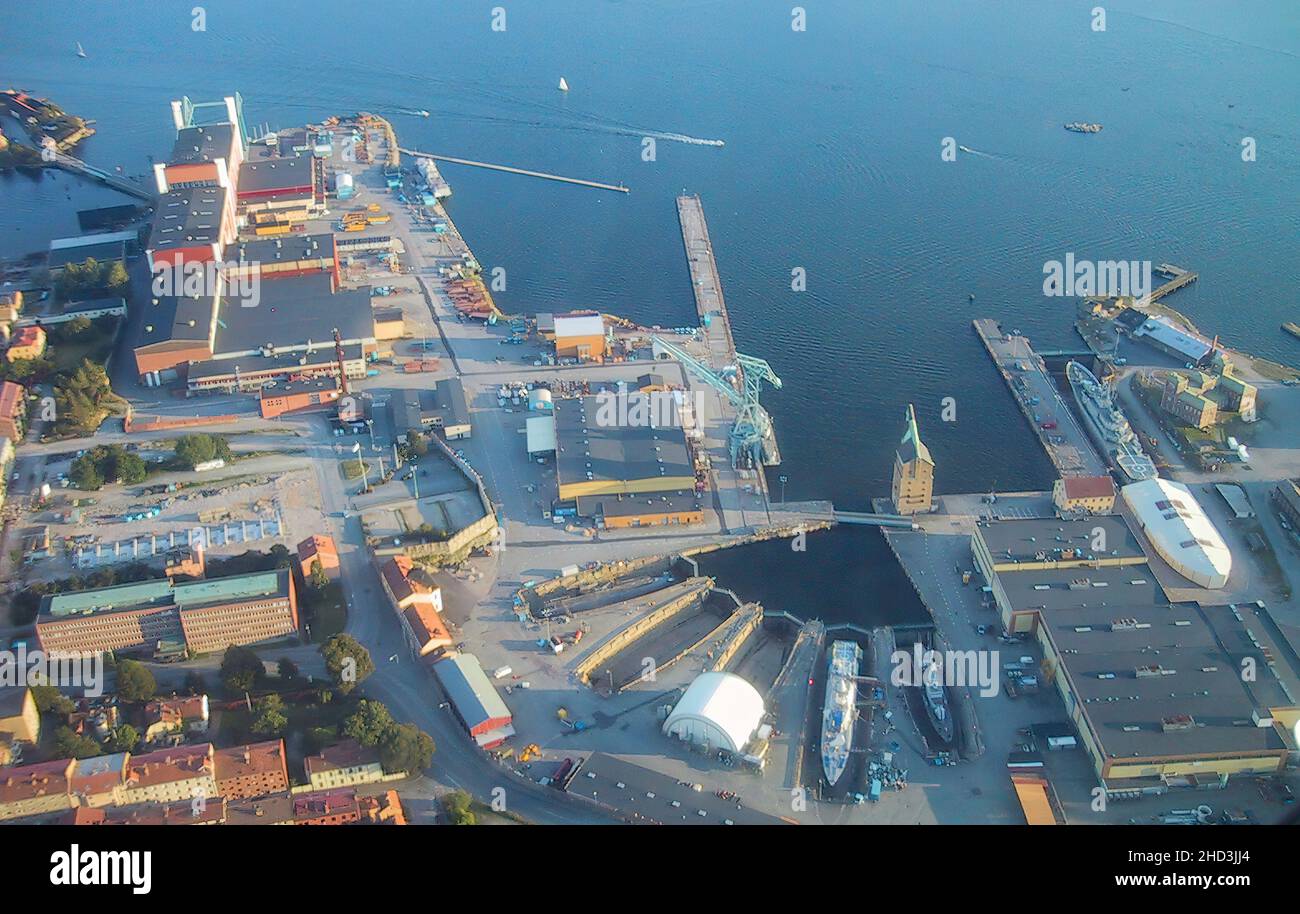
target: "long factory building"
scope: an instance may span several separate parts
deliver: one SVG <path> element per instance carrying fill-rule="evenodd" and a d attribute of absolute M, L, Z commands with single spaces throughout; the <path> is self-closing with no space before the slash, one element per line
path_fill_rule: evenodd
<path fill-rule="evenodd" d="M 1109 515 L 1070 520 L 1043 518 L 982 521 L 971 538 L 974 565 L 985 578 L 1006 632 L 1027 634 L 1043 651 L 1043 678 L 1055 685 L 1104 788 L 1113 796 L 1160 792 L 1174 786 L 1214 787 L 1234 777 L 1280 773 L 1295 747 L 1290 731 L 1300 712 L 1283 678 L 1273 666 L 1281 654 L 1266 638 L 1269 627 L 1257 606 L 1205 606 L 1191 602 L 1171 602 L 1153 572 L 1138 536 L 1122 515 Z M 1244 663 L 1258 671 L 1252 682 L 1240 675 Z"/>
<path fill-rule="evenodd" d="M 36 622 L 36 632 L 42 650 L 69 652 L 133 651 L 152 653 L 160 643 L 182 644 L 193 653 L 217 652 L 233 644 L 246 645 L 296 634 L 299 624 L 296 593 L 290 569 L 277 570 L 191 582 L 178 582 L 169 578 L 44 596 Z"/>
<path fill-rule="evenodd" d="M 185 274 L 171 275 L 172 283 L 150 298 L 135 316 L 133 347 L 137 370 L 144 383 L 155 386 L 183 378 L 191 391 L 252 389 L 271 379 L 339 373 L 332 346 L 336 328 L 349 351 L 343 371 L 351 377 L 365 376 L 365 360 L 378 348 L 369 288 L 347 289 L 340 287 L 339 245 L 332 234 L 288 234 L 238 242 L 240 220 L 246 220 L 258 236 L 265 217 L 302 219 L 323 212 L 326 203 L 324 161 L 312 154 L 311 142 L 261 140 L 250 144 L 242 131 L 238 100 L 234 96 L 224 99 L 224 123 L 190 124 L 181 101 L 171 105 L 177 134 L 169 160 L 154 167 L 159 196 L 146 253 L 156 278 L 166 270 L 200 270 L 202 280 L 192 288 L 181 284 Z"/>

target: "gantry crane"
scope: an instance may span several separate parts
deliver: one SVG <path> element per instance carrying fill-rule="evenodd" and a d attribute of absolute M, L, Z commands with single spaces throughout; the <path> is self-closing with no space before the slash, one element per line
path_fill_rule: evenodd
<path fill-rule="evenodd" d="M 653 343 L 681 362 L 691 373 L 726 397 L 737 410 L 737 419 L 730 438 L 730 454 L 733 465 L 738 467 L 780 464 L 770 417 L 758 402 L 764 380 L 779 390 L 783 383 L 765 360 L 737 353 L 734 373 L 739 375 L 741 386 L 739 390 L 728 378 L 729 368 L 719 373 L 693 357 L 677 346 L 655 335 Z"/>

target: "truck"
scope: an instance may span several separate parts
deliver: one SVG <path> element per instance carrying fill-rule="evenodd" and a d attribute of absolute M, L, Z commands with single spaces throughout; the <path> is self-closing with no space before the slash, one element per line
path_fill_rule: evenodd
<path fill-rule="evenodd" d="M 224 468 L 226 464 L 224 460 L 219 458 L 211 460 L 199 462 L 194 467 L 194 472 L 202 472 Z"/>

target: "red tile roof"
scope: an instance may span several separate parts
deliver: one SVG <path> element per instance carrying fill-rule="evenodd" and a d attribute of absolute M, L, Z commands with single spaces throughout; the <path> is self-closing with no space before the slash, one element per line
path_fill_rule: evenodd
<path fill-rule="evenodd" d="M 372 748 L 363 746 L 355 740 L 347 739 L 339 743 L 325 748 L 317 755 L 304 757 L 304 768 L 309 778 L 314 773 L 360 766 L 379 762 L 378 753 Z"/>
<path fill-rule="evenodd" d="M 208 743 L 198 745 L 170 748 L 131 757 L 127 777 L 127 787 L 135 788 L 186 780 L 213 774 L 213 745 Z"/>
<path fill-rule="evenodd" d="M 0 769 L 0 803 L 11 803 L 53 795 L 67 795 L 73 762 L 70 758 L 12 768 Z"/>
<path fill-rule="evenodd" d="M 1110 476 L 1080 476 L 1076 477 L 1064 477 L 1065 496 L 1070 499 L 1107 497 L 1115 495 L 1115 489 L 1113 481 Z"/>
<path fill-rule="evenodd" d="M 388 588 L 399 604 L 413 596 L 432 592 L 432 588 L 417 579 L 412 579 L 410 575 L 414 567 L 412 560 L 406 555 L 396 555 L 383 563 L 381 571 Z"/>
<path fill-rule="evenodd" d="M 4 381 L 0 386 L 0 417 L 13 419 L 20 415 L 25 391 L 21 385 L 10 381 Z"/>
<path fill-rule="evenodd" d="M 274 773 L 282 773 L 287 785 L 287 767 L 283 739 L 276 739 L 269 741 L 217 750 L 214 759 L 217 782 L 222 782 L 237 778 Z"/>

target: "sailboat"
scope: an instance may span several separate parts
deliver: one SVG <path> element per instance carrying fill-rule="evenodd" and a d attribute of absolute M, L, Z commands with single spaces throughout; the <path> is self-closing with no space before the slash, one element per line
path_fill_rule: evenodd
<path fill-rule="evenodd" d="M 565 92 L 569 92 L 569 86 L 565 78 L 562 76 L 559 81 L 559 85 L 558 87 L 560 91 Z"/>
<path fill-rule="evenodd" d="M 80 42 L 76 42 L 76 53 L 79 58 L 86 58 L 87 56 L 85 51 Z"/>

